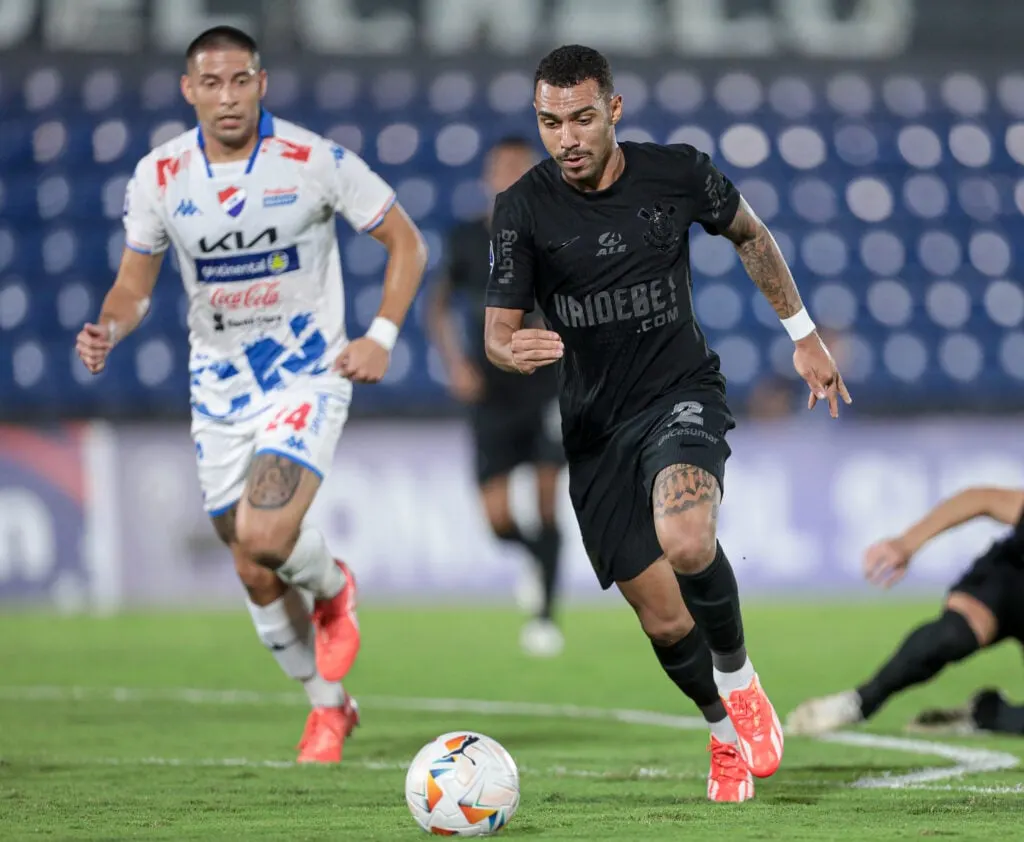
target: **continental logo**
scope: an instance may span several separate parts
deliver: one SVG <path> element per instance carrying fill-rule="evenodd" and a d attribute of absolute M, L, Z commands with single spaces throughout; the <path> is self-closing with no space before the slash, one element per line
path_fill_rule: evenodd
<path fill-rule="evenodd" d="M 274 277 L 299 270 L 300 266 L 297 246 L 293 246 L 283 249 L 252 254 L 215 258 L 197 259 L 195 263 L 198 282 L 203 283 L 225 283 L 249 281 L 270 277 Z"/>

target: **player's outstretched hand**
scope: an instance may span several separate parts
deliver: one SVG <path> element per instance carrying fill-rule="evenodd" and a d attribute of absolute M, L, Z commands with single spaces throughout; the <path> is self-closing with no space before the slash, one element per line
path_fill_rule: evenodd
<path fill-rule="evenodd" d="M 344 376 L 354 382 L 363 383 L 377 383 L 386 375 L 390 360 L 390 353 L 380 344 L 374 340 L 366 337 L 361 337 L 350 342 L 336 359 L 335 368 Z"/>
<path fill-rule="evenodd" d="M 866 579 L 871 583 L 889 589 L 904 577 L 910 561 L 911 555 L 898 539 L 888 539 L 876 543 L 869 547 L 865 553 L 863 565 Z"/>
<path fill-rule="evenodd" d="M 564 347 L 561 338 L 557 333 L 542 329 L 521 329 L 513 332 L 510 348 L 513 362 L 517 370 L 523 374 L 532 374 L 539 368 L 556 362 L 563 357 Z"/>
<path fill-rule="evenodd" d="M 819 400 L 828 400 L 831 417 L 839 417 L 838 400 L 840 396 L 846 404 L 851 404 L 852 400 L 833 358 L 816 331 L 806 337 L 797 341 L 793 357 L 794 367 L 810 388 L 808 403 L 808 409 L 813 409 Z"/>
<path fill-rule="evenodd" d="M 106 359 L 113 347 L 109 331 L 95 324 L 86 323 L 76 338 L 76 352 L 87 368 L 93 374 L 98 374 L 104 369 Z"/>

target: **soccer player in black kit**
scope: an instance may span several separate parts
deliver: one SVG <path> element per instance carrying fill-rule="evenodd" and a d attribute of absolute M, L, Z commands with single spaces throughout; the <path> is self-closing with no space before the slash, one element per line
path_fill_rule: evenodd
<path fill-rule="evenodd" d="M 788 717 L 786 728 L 792 733 L 821 734 L 871 719 L 890 698 L 908 688 L 929 681 L 945 668 L 1005 639 L 1024 640 L 1024 490 L 982 486 L 968 488 L 941 502 L 902 534 L 875 543 L 865 552 L 864 567 L 868 581 L 889 588 L 903 578 L 913 557 L 924 545 L 946 531 L 982 516 L 1013 527 L 1005 537 L 992 543 L 949 590 L 940 615 L 911 631 L 886 663 L 872 677 L 855 688 L 803 702 Z M 1024 710 L 1009 705 L 995 689 L 977 693 L 967 709 L 922 712 L 914 724 L 916 731 L 954 727 L 1024 734 Z"/>
<path fill-rule="evenodd" d="M 731 451 L 724 436 L 733 426 L 717 355 L 709 349 L 692 311 L 687 229 L 694 223 L 733 241 L 749 275 L 774 307 L 795 342 L 794 365 L 810 387 L 809 407 L 826 400 L 834 417 L 849 396 L 832 358 L 817 334 L 774 238 L 709 157 L 687 144 L 617 143 L 614 131 L 623 111 L 606 58 L 590 48 L 574 45 L 557 48 L 540 62 L 535 77 L 535 105 L 541 138 L 551 156 L 497 198 L 493 221 L 492 268 L 487 295 L 485 340 L 488 358 L 500 368 L 529 376 L 546 365 L 558 363 L 564 446 L 569 464 L 570 494 L 588 556 L 603 589 L 615 584 L 635 611 L 667 675 L 700 707 L 711 729 L 708 797 L 715 801 L 743 801 L 753 796 L 753 777 L 774 774 L 783 755 L 783 735 L 777 716 L 747 656 L 736 579 L 715 533 L 725 462 Z M 523 318 L 537 300 L 553 330 L 523 328 Z"/>
<path fill-rule="evenodd" d="M 489 273 L 488 256 L 491 210 L 484 217 L 455 225 L 447 238 L 443 268 L 433 288 L 429 312 L 430 333 L 445 362 L 453 395 L 469 407 L 475 448 L 476 477 L 483 507 L 494 534 L 499 540 L 524 546 L 535 564 L 542 591 L 537 616 L 524 626 L 519 640 L 525 653 L 542 657 L 560 654 L 565 640 L 553 618 L 561 538 L 557 524 L 556 499 L 559 475 L 565 463 L 560 434 L 557 373 L 553 367 L 540 370 L 536 377 L 524 378 L 501 370 L 487 363 L 483 342 L 484 302 Z M 537 154 L 526 138 L 508 136 L 495 143 L 486 156 L 484 180 L 492 198 L 516 182 L 536 163 Z M 536 534 L 525 536 L 514 520 L 510 504 L 509 475 L 513 469 L 525 463 L 535 467 L 540 528 Z M 462 348 L 451 305 L 452 292 L 465 295 L 475 320 L 470 331 L 470 348 Z"/>

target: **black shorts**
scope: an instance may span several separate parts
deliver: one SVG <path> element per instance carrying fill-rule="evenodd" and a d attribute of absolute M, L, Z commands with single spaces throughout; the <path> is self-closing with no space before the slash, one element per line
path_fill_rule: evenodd
<path fill-rule="evenodd" d="M 492 479 L 509 473 L 518 466 L 524 464 L 542 464 L 560 467 L 566 463 L 561 440 L 560 417 L 557 398 L 545 403 L 533 403 L 520 407 L 512 407 L 483 403 L 472 407 L 471 421 L 475 444 L 476 481 L 481 485 Z"/>
<path fill-rule="evenodd" d="M 978 558 L 964 575 L 950 588 L 950 592 L 961 592 L 973 597 L 991 610 L 998 624 L 996 641 L 1011 637 L 1024 643 L 1024 559 L 1009 545 L 999 542 Z"/>
<path fill-rule="evenodd" d="M 639 575 L 663 554 L 655 530 L 651 499 L 654 481 L 661 470 L 674 464 L 689 464 L 700 468 L 715 476 L 724 494 L 724 466 L 731 452 L 724 435 L 736 425 L 722 394 L 707 391 L 680 394 L 670 403 L 646 411 L 620 426 L 600 452 L 583 459 L 571 459 L 569 465 L 570 496 L 580 528 L 583 543 L 602 588 L 607 590 L 615 581 L 627 581 Z"/>

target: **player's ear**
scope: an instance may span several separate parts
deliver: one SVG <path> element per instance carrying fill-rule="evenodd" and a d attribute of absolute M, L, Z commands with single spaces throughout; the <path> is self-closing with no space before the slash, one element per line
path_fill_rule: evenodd
<path fill-rule="evenodd" d="M 258 74 L 259 92 L 261 100 L 266 94 L 268 81 L 267 70 L 261 69 Z"/>
<path fill-rule="evenodd" d="M 187 74 L 183 74 L 180 81 L 180 86 L 181 92 L 184 98 L 191 106 L 195 106 L 195 98 L 192 90 L 191 81 Z"/>
<path fill-rule="evenodd" d="M 616 125 L 620 121 L 622 114 L 622 96 L 617 94 L 612 96 L 609 102 L 609 108 L 610 118 L 612 125 Z"/>

